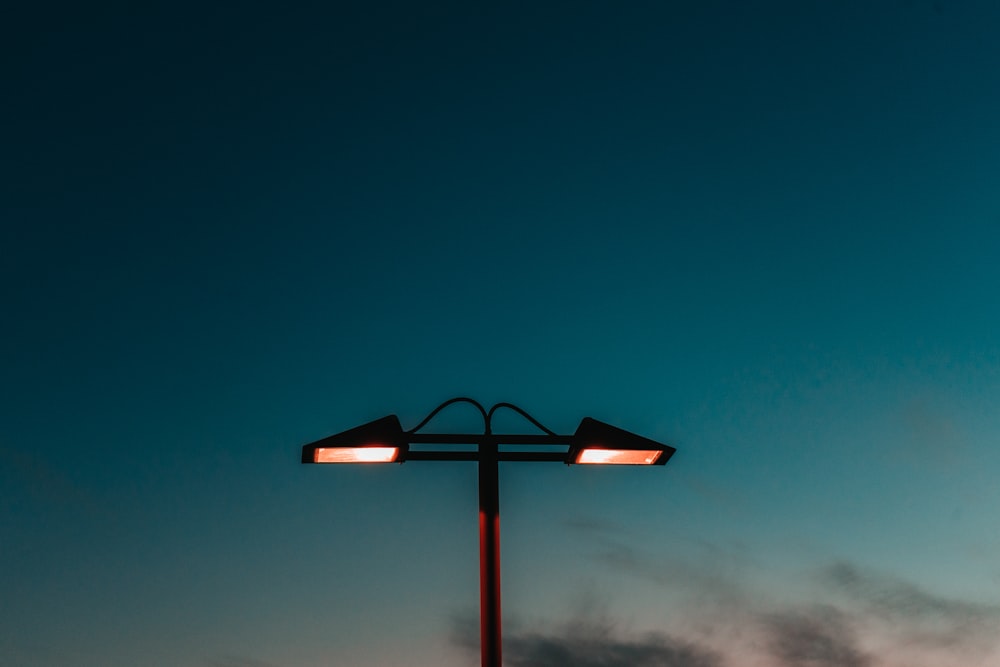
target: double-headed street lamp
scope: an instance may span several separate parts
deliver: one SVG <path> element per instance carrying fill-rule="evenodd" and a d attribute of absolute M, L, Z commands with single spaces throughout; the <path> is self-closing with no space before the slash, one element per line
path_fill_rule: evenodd
<path fill-rule="evenodd" d="M 481 632 L 482 667 L 501 667 L 501 615 L 500 592 L 498 467 L 500 461 L 542 461 L 575 464 L 664 465 L 674 452 L 674 448 L 590 418 L 584 418 L 573 435 L 559 435 L 544 426 L 519 407 L 508 403 L 497 403 L 488 410 L 471 398 L 457 397 L 442 403 L 414 428 L 404 431 L 394 414 L 303 446 L 301 463 L 402 463 L 408 461 L 477 461 L 479 476 L 479 513 Z M 417 433 L 444 408 L 458 402 L 468 403 L 476 407 L 484 417 L 484 431 L 477 434 Z M 495 434 L 492 430 L 492 416 L 500 407 L 515 411 L 541 430 L 542 434 Z M 477 445 L 476 450 L 411 449 L 410 445 Z M 555 446 L 561 451 L 537 450 L 538 446 Z"/>

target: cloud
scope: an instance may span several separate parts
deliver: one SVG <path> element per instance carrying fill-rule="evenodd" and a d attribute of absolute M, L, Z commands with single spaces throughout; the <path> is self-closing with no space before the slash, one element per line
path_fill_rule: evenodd
<path fill-rule="evenodd" d="M 822 580 L 860 607 L 860 611 L 886 623 L 909 642 L 933 647 L 974 650 L 988 648 L 996 644 L 996 629 L 1000 623 L 1000 606 L 949 598 L 933 594 L 905 580 L 861 568 L 847 562 L 839 562 L 826 569 L 821 576 Z"/>
<path fill-rule="evenodd" d="M 608 570 L 619 572 L 662 587 L 665 596 L 682 595 L 686 606 L 702 609 L 707 607 L 748 608 L 754 606 L 753 595 L 748 588 L 752 571 L 758 566 L 738 544 L 723 547 L 705 542 L 688 541 L 675 545 L 679 556 L 652 556 L 619 540 L 608 537 L 599 537 L 592 541 L 599 547 L 592 557 Z"/>
<path fill-rule="evenodd" d="M 504 638 L 504 665 L 515 667 L 722 667 L 721 658 L 712 651 L 693 642 L 678 640 L 661 633 L 651 633 L 631 638 L 617 632 L 613 624 L 603 618 L 597 619 L 579 617 L 564 625 L 546 632 L 538 629 L 508 632 Z M 462 648 L 478 651 L 479 644 L 478 625 L 471 614 L 455 618 L 453 629 L 453 642 Z"/>
<path fill-rule="evenodd" d="M 831 606 L 818 606 L 810 609 L 783 612 L 766 617 L 764 624 L 769 637 L 768 648 L 773 657 L 784 667 L 866 667 L 872 664 L 871 659 L 858 648 L 856 634 L 848 617 L 845 613 Z"/>
<path fill-rule="evenodd" d="M 945 667 L 1000 664 L 1000 605 L 938 595 L 905 579 L 840 560 L 812 572 L 812 588 L 789 582 L 787 592 L 754 580 L 761 572 L 745 550 L 688 542 L 679 557 L 657 558 L 610 538 L 603 526 L 584 524 L 579 529 L 590 533 L 598 549 L 591 556 L 611 570 L 645 581 L 647 590 L 660 595 L 659 611 L 646 610 L 642 623 L 649 633 L 623 631 L 607 611 L 610 600 L 593 596 L 573 602 L 569 621 L 518 626 L 516 619 L 505 619 L 504 656 L 507 667 Z M 478 654 L 479 629 L 475 614 L 471 613 L 455 621 L 453 643 Z"/>
<path fill-rule="evenodd" d="M 571 665 L 575 667 L 715 667 L 721 664 L 718 657 L 708 650 L 691 643 L 682 642 L 659 634 L 650 635 L 637 639 L 616 638 L 612 637 L 589 638 L 573 635 L 556 635 L 528 634 L 513 637 L 508 640 L 505 662 L 513 667 L 565 667 Z"/>

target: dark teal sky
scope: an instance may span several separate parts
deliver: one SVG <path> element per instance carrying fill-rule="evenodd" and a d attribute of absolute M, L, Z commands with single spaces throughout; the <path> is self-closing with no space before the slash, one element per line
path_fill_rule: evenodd
<path fill-rule="evenodd" d="M 459 464 L 313 468 L 299 465 L 299 445 L 393 412 L 409 427 L 451 395 L 516 403 L 561 433 L 588 415 L 678 446 L 667 468 L 616 470 L 508 464 L 500 472 L 507 667 L 801 667 L 967 667 L 1000 661 L 1000 529 L 995 519 L 1000 451 L 1000 263 L 1000 8 L 972 0 L 874 2 L 393 4 L 39 6 L 10 14 L 1 44 L 0 260 L 3 325 L 0 439 L 0 663 L 23 667 L 426 667 L 476 664 L 477 559 L 474 466 Z M 435 422 L 442 429 L 476 429 L 475 412 L 457 407 Z M 507 415 L 503 429 L 527 428 Z"/>

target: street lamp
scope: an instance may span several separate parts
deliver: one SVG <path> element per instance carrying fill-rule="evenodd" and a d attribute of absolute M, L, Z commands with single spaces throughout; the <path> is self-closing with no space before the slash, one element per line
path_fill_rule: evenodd
<path fill-rule="evenodd" d="M 481 632 L 482 667 L 501 667 L 498 461 L 544 461 L 577 464 L 664 465 L 674 452 L 674 448 L 590 418 L 584 418 L 573 435 L 559 435 L 544 426 L 519 407 L 509 403 L 497 403 L 488 410 L 471 398 L 459 397 L 446 401 L 434 409 L 414 428 L 404 431 L 394 414 L 302 446 L 302 463 L 403 463 L 407 461 L 477 461 L 479 476 L 479 513 Z M 444 407 L 460 402 L 472 404 L 483 415 L 484 427 L 483 433 L 465 434 L 418 433 Z M 539 429 L 543 434 L 496 434 L 492 432 L 492 417 L 501 407 L 515 411 Z M 477 445 L 474 451 L 439 450 L 419 448 L 411 449 L 410 445 Z M 538 445 L 561 447 L 563 451 L 537 450 Z"/>

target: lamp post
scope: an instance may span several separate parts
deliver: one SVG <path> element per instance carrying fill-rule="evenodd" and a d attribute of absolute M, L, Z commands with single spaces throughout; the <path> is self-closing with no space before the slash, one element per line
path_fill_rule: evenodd
<path fill-rule="evenodd" d="M 482 667 L 501 667 L 501 614 L 500 591 L 498 466 L 500 461 L 561 462 L 568 465 L 585 464 L 664 465 L 674 452 L 674 448 L 590 418 L 584 418 L 573 435 L 559 435 L 544 426 L 519 407 L 509 403 L 497 403 L 488 410 L 471 398 L 459 397 L 446 401 L 434 409 L 414 428 L 404 431 L 394 414 L 302 446 L 302 463 L 402 463 L 408 461 L 478 461 L 481 630 Z M 463 434 L 418 432 L 444 408 L 458 402 L 474 405 L 484 418 L 483 433 Z M 501 408 L 515 411 L 539 429 L 541 434 L 494 434 L 492 428 L 492 416 Z M 416 448 L 411 450 L 410 445 L 477 445 L 474 451 Z M 537 450 L 538 446 L 562 446 L 563 451 Z"/>

